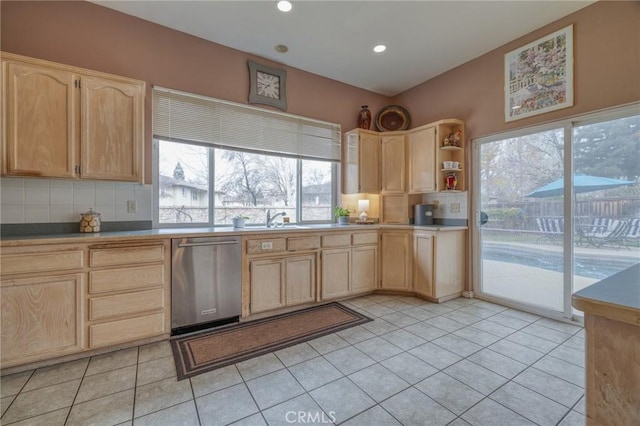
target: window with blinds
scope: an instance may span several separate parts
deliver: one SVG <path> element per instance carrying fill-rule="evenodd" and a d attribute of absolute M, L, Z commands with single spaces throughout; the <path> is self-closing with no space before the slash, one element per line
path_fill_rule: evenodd
<path fill-rule="evenodd" d="M 339 124 L 330 123 L 206 97 L 162 88 L 153 87 L 153 133 L 156 138 L 175 141 L 188 141 L 233 149 L 237 149 L 268 153 L 283 154 L 302 158 L 340 161 L 341 149 L 341 133 Z"/>
<path fill-rule="evenodd" d="M 341 149 L 339 125 L 181 92 L 155 87 L 153 91 L 154 177 L 154 227 L 231 225 L 233 217 L 243 216 L 249 224 L 260 225 L 265 223 L 267 212 L 274 214 L 284 212 L 290 223 L 327 223 L 332 221 L 338 193 L 338 173 Z"/>

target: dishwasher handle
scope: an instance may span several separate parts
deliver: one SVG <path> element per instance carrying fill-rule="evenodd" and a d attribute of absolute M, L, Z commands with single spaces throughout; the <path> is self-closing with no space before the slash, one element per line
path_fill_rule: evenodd
<path fill-rule="evenodd" d="M 212 242 L 190 243 L 180 243 L 178 244 L 178 248 L 190 247 L 199 246 L 211 246 L 228 245 L 232 245 L 239 244 L 239 242 L 237 241 L 224 241 L 220 242 Z"/>

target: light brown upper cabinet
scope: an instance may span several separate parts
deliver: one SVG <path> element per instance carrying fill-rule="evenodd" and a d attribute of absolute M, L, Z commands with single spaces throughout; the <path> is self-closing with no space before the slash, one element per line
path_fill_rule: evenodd
<path fill-rule="evenodd" d="M 2 174 L 9 176 L 28 176 L 97 179 L 119 181 L 141 181 L 143 172 L 143 149 L 145 83 L 139 81 L 2 52 L 2 101 L 4 106 L 2 143 L 3 149 Z"/>
<path fill-rule="evenodd" d="M 426 127 L 418 130 L 409 132 L 407 138 L 408 193 L 412 194 L 432 192 L 436 191 L 436 127 Z"/>
<path fill-rule="evenodd" d="M 381 160 L 380 149 L 380 136 L 378 132 L 369 131 L 360 129 L 356 129 L 345 133 L 345 142 L 343 145 L 343 156 L 342 160 L 343 168 L 343 193 L 347 194 L 360 193 L 380 193 L 380 164 Z"/>
<path fill-rule="evenodd" d="M 396 134 L 383 133 L 381 136 L 381 168 L 382 178 L 381 193 L 392 193 L 396 194 L 405 192 L 405 177 L 406 173 L 405 164 L 405 132 Z"/>

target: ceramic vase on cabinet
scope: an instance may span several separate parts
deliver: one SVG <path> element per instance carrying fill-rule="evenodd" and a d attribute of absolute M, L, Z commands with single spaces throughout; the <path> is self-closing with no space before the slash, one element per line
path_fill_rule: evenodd
<path fill-rule="evenodd" d="M 368 130 L 370 127 L 372 115 L 371 116 L 371 111 L 369 110 L 367 105 L 363 105 L 361 110 L 359 113 L 358 117 L 357 124 L 359 128 Z"/>

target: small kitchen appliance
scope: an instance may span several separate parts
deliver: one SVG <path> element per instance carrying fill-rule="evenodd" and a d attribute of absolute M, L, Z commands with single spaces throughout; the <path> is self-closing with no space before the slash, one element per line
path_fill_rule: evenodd
<path fill-rule="evenodd" d="M 433 225 L 433 215 L 434 205 L 430 204 L 420 204 L 418 205 L 414 205 L 414 224 L 420 226 L 429 225 Z"/>

